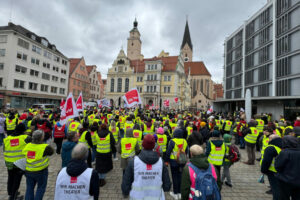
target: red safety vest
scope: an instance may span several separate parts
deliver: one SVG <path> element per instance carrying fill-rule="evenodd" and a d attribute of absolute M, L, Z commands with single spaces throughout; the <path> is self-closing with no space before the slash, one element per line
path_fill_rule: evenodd
<path fill-rule="evenodd" d="M 60 127 L 59 128 L 56 124 L 55 127 L 54 134 L 54 138 L 64 138 L 65 136 L 65 131 L 64 133 L 65 129 L 65 125 L 64 125 Z"/>

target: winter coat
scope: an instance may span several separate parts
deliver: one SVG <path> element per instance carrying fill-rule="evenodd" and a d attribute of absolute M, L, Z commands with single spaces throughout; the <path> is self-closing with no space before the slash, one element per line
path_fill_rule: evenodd
<path fill-rule="evenodd" d="M 132 184 L 134 180 L 134 159 L 130 159 L 132 160 L 130 161 L 124 175 L 123 176 L 122 183 L 121 187 L 123 195 L 127 196 L 130 192 Z M 158 162 L 159 158 L 157 152 L 150 150 L 142 150 L 140 154 L 138 156 L 144 163 L 152 165 Z M 168 168 L 163 164 L 162 180 L 163 184 L 162 183 L 162 188 L 164 191 L 165 192 L 169 191 L 171 187 L 171 183 L 168 171 Z"/>
<path fill-rule="evenodd" d="M 298 145 L 297 147 L 297 139 L 292 136 L 285 136 L 283 139 L 283 148 L 284 148 L 278 156 L 275 161 L 275 170 L 276 168 L 277 172 L 275 175 L 278 179 L 282 181 L 300 188 L 300 175 L 299 171 L 300 167 L 300 149 Z M 292 140 L 294 140 L 289 142 L 291 143 L 285 143 L 285 139 Z"/>
<path fill-rule="evenodd" d="M 61 156 L 62 158 L 62 168 L 67 166 L 67 165 L 71 159 L 71 154 L 73 149 L 76 145 L 78 143 L 71 141 L 67 141 L 63 143 L 62 148 Z"/>
<path fill-rule="evenodd" d="M 222 139 L 214 137 L 211 137 L 209 141 L 207 141 L 206 148 L 205 156 L 206 155 L 208 157 L 211 151 L 211 145 L 210 141 L 217 147 L 221 147 L 224 141 Z"/>
<path fill-rule="evenodd" d="M 113 169 L 112 154 L 116 152 L 115 143 L 114 137 L 113 137 L 112 133 L 107 130 L 101 130 L 98 134 L 100 138 L 105 138 L 109 133 L 110 135 L 110 141 L 111 151 L 108 153 L 101 153 L 97 152 L 96 155 L 96 165 L 95 169 L 96 169 L 98 173 L 106 173 Z"/>
<path fill-rule="evenodd" d="M 182 174 L 181 185 L 181 199 L 184 200 L 188 200 L 189 198 L 191 182 L 190 180 L 189 167 L 186 165 L 183 170 Z M 209 166 L 209 164 L 206 156 L 204 155 L 197 155 L 199 156 L 192 157 L 190 160 L 190 162 L 198 168 L 203 170 L 207 170 Z M 222 185 L 220 177 L 217 177 L 217 183 L 219 187 Z"/>
<path fill-rule="evenodd" d="M 276 150 L 273 146 L 269 146 L 265 149 L 261 166 L 261 172 L 268 175 L 273 173 L 275 172 L 269 171 L 269 167 L 271 166 L 272 161 L 275 156 L 275 159 L 278 155 L 277 151 Z M 276 146 L 280 148 L 282 148 L 282 139 L 280 138 L 275 138 L 269 142 L 269 145 L 272 145 Z"/>
<path fill-rule="evenodd" d="M 201 127 L 199 132 L 201 133 L 203 140 L 204 144 L 205 143 L 209 140 L 210 136 L 210 134 L 209 130 L 206 126 L 202 128 Z"/>
<path fill-rule="evenodd" d="M 203 143 L 203 139 L 202 134 L 201 134 L 197 131 L 193 131 L 191 135 L 189 137 L 187 141 L 189 147 L 192 147 L 190 146 L 197 144 L 195 145 L 200 145 L 200 147 Z"/>
<path fill-rule="evenodd" d="M 72 159 L 68 164 L 66 170 L 67 174 L 72 177 L 77 177 L 83 173 L 88 167 L 85 161 L 81 160 Z M 99 180 L 98 173 L 94 170 L 93 170 L 91 178 L 89 185 L 89 194 L 94 197 L 94 200 L 98 200 L 99 196 Z"/>
<path fill-rule="evenodd" d="M 300 127 L 300 120 L 296 120 L 294 124 L 294 127 Z"/>

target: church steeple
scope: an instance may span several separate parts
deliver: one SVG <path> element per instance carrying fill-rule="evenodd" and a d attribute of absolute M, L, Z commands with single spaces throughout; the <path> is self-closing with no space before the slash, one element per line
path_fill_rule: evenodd
<path fill-rule="evenodd" d="M 181 49 L 184 55 L 184 59 L 185 63 L 187 61 L 192 61 L 193 47 L 190 35 L 190 33 L 187 19 L 186 21 L 185 30 L 184 32 L 183 39 L 181 46 Z"/>
<path fill-rule="evenodd" d="M 140 38 L 140 34 L 137 28 L 138 24 L 136 17 L 135 20 L 133 23 L 133 28 L 130 32 L 129 31 L 130 35 L 127 42 L 127 55 L 130 60 L 135 60 L 140 58 L 141 56 L 141 47 L 142 43 Z"/>

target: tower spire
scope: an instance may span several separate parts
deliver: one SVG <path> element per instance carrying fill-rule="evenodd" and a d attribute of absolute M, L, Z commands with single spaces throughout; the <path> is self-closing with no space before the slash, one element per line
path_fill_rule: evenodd
<path fill-rule="evenodd" d="M 191 40 L 189 28 L 188 23 L 188 16 L 186 16 L 186 24 L 184 34 L 182 43 L 181 48 L 182 50 L 184 46 L 187 42 L 188 45 L 191 49 L 192 51 L 193 47 L 192 42 Z"/>

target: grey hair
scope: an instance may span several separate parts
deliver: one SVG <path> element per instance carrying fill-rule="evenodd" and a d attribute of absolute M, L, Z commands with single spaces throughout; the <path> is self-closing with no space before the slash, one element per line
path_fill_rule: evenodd
<path fill-rule="evenodd" d="M 88 156 L 88 148 L 85 144 L 81 143 L 78 144 L 74 147 L 72 151 L 72 155 L 71 155 L 73 159 L 81 160 L 85 160 Z"/>
<path fill-rule="evenodd" d="M 32 142 L 35 143 L 41 143 L 44 137 L 44 131 L 40 130 L 35 130 L 32 135 Z"/>
<path fill-rule="evenodd" d="M 199 145 L 192 145 L 190 148 L 191 155 L 194 156 L 200 155 L 203 154 L 203 148 Z"/>
<path fill-rule="evenodd" d="M 72 131 L 67 133 L 67 137 L 68 141 L 72 141 L 75 136 L 77 133 L 76 131 Z"/>

